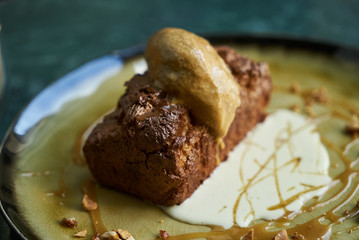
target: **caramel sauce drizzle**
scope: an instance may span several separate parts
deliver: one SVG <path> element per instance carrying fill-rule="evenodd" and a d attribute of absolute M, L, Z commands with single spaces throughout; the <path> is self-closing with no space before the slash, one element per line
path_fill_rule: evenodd
<path fill-rule="evenodd" d="M 288 236 L 291 236 L 297 232 L 303 235 L 307 239 L 329 239 L 332 234 L 339 235 L 345 233 L 350 233 L 359 229 L 358 225 L 342 231 L 332 233 L 332 227 L 336 224 L 342 223 L 346 220 L 359 216 L 359 208 L 355 207 L 340 214 L 336 214 L 347 206 L 350 201 L 358 194 L 359 190 L 358 180 L 354 180 L 359 176 L 359 170 L 355 170 L 351 168 L 359 162 L 359 157 L 355 162 L 348 158 L 347 154 L 352 147 L 359 144 L 359 137 L 354 133 L 352 140 L 341 149 L 321 135 L 322 142 L 330 149 L 335 152 L 345 166 L 345 170 L 333 179 L 333 185 L 342 184 L 337 193 L 328 200 L 319 201 L 316 197 L 315 202 L 308 206 L 303 206 L 301 210 L 297 212 L 291 212 L 287 211 L 283 217 L 276 220 L 259 223 L 249 227 L 242 228 L 236 223 L 237 211 L 240 200 L 246 194 L 249 187 L 265 179 L 268 176 L 255 180 L 262 170 L 266 168 L 270 161 L 274 160 L 274 170 L 273 175 L 276 176 L 276 170 L 293 163 L 295 164 L 293 170 L 297 167 L 301 159 L 293 159 L 280 166 L 276 166 L 276 155 L 274 152 L 261 166 L 257 160 L 257 165 L 260 167 L 258 171 L 248 182 L 246 186 L 242 189 L 238 197 L 233 210 L 233 218 L 234 224 L 231 228 L 226 230 L 217 226 L 212 226 L 209 232 L 188 233 L 169 237 L 168 240 L 187 240 L 201 238 L 205 238 L 209 240 L 217 240 L 224 239 L 240 240 L 253 228 L 256 239 L 272 239 L 276 232 L 284 228 L 287 230 Z M 280 192 L 277 186 L 277 191 L 280 199 L 280 203 L 268 209 L 273 210 L 283 208 L 295 200 L 301 195 L 307 192 L 316 190 L 324 186 L 313 187 L 308 185 L 308 189 L 288 199 L 284 200 L 280 197 Z M 316 217 L 309 221 L 299 224 L 295 224 L 291 221 L 297 216 L 311 211 Z M 321 103 L 328 106 L 331 104 L 338 104 L 348 112 L 352 114 L 358 114 L 359 111 L 350 107 L 347 101 L 345 104 L 327 100 Z M 350 116 L 332 107 L 331 116 L 346 121 L 350 121 Z M 297 91 L 293 94 L 299 95 L 308 104 L 314 104 L 308 100 L 315 91 L 310 90 L 306 91 Z M 282 141 L 276 141 L 276 151 L 289 141 L 290 137 Z M 287 129 L 288 136 L 292 136 L 294 133 L 289 125 Z M 325 209 L 332 203 L 336 203 L 329 209 Z M 241 181 L 243 181 L 243 175 L 240 171 Z M 244 151 L 242 158 L 246 155 L 246 151 Z M 277 180 L 275 185 L 279 186 Z M 290 151 L 290 142 L 288 145 Z M 326 220 L 330 222 L 325 224 Z M 285 92 L 289 92 L 286 88 Z M 283 88 L 278 89 L 283 90 Z"/>
<path fill-rule="evenodd" d="M 59 189 L 48 193 L 49 194 L 47 195 L 52 194 L 58 197 L 65 198 L 67 193 L 67 188 L 65 184 L 64 179 L 62 176 L 61 179 L 59 181 L 59 187 L 60 187 Z"/>
<path fill-rule="evenodd" d="M 93 231 L 96 233 L 102 234 L 106 232 L 107 232 L 107 230 L 103 222 L 101 217 L 99 207 L 99 203 L 98 206 L 95 210 L 91 210 L 87 212 L 89 213 L 91 219 Z M 98 203 L 97 199 L 96 188 L 96 183 L 91 179 L 87 179 L 82 185 L 82 189 L 83 193 L 88 195 L 90 199 Z"/>
<path fill-rule="evenodd" d="M 235 203 L 233 210 L 233 222 L 238 225 L 237 220 L 236 222 L 239 204 L 243 195 L 248 196 L 247 192 L 250 187 L 270 176 L 274 176 L 276 188 L 280 203 L 273 208 L 273 210 L 280 208 L 283 208 L 283 210 L 287 211 L 286 206 L 297 199 L 295 198 L 305 193 L 319 189 L 319 187 L 311 188 L 299 194 L 294 198 L 284 200 L 280 191 L 278 177 L 278 171 L 289 164 L 294 162 L 293 172 L 298 165 L 299 165 L 300 159 L 294 157 L 294 155 L 292 151 L 292 147 L 290 141 L 293 136 L 311 125 L 308 124 L 300 127 L 294 130 L 293 131 L 289 123 L 286 130 L 287 131 L 288 137 L 284 139 L 281 139 L 280 136 L 282 132 L 279 132 L 276 138 L 275 143 L 275 150 L 268 158 L 263 165 L 259 165 L 259 169 L 242 189 Z M 287 145 L 293 159 L 290 160 L 286 163 L 281 166 L 277 166 L 277 159 L 276 154 L 284 145 Z M 267 166 L 273 161 L 274 166 L 272 174 L 268 174 L 263 177 L 258 179 L 258 177 Z M 247 146 L 241 158 L 240 180 L 244 183 L 242 168 L 242 164 L 246 154 L 249 149 Z M 251 207 L 253 215 L 254 215 L 254 210 L 251 203 L 247 198 L 247 200 Z"/>
<path fill-rule="evenodd" d="M 324 187 L 324 185 L 319 185 L 321 186 L 312 187 L 308 189 L 298 193 L 289 198 L 285 200 L 281 199 L 279 203 L 268 208 L 268 210 L 276 210 L 281 208 L 285 208 L 285 207 L 293 202 L 298 199 L 298 197 L 306 193 L 320 189 Z"/>
<path fill-rule="evenodd" d="M 48 192 L 47 191 L 47 196 L 56 196 L 61 198 L 65 198 L 67 194 L 67 188 L 65 184 L 65 174 L 66 166 L 63 170 L 62 168 L 60 179 L 58 183 L 59 184 L 59 188 L 60 189 Z M 62 202 L 59 203 L 62 205 Z"/>

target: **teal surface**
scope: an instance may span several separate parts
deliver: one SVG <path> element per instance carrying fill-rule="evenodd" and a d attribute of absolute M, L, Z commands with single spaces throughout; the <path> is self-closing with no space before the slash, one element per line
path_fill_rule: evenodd
<path fill-rule="evenodd" d="M 1 48 L 3 60 L 3 70 L 5 74 L 5 94 L 0 100 L 0 141 L 10 124 L 24 105 L 49 84 L 71 70 L 85 62 L 116 49 L 121 49 L 139 43 L 145 43 L 148 37 L 155 31 L 166 26 L 179 27 L 201 34 L 255 34 L 292 36 L 300 38 L 329 42 L 359 48 L 359 1 L 353 0 L 336 1 L 332 0 L 274 1 L 231 1 L 227 0 L 217 1 L 213 0 L 203 1 L 186 0 L 178 1 L 154 0 L 150 1 L 130 0 L 73 0 L 69 1 L 59 0 L 22 0 L 0 1 L 0 20 L 2 27 L 0 34 Z M 9 239 L 10 232 L 5 225 L 0 223 L 0 239 Z"/>

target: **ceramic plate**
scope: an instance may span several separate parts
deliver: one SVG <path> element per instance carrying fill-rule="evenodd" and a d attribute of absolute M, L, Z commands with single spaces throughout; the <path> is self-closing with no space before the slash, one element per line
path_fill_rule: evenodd
<path fill-rule="evenodd" d="M 167 216 L 158 207 L 131 196 L 98 186 L 90 181 L 90 174 L 81 156 L 81 138 L 87 128 L 101 116 L 115 107 L 118 99 L 124 92 L 123 84 L 135 74 L 144 72 L 147 68 L 142 57 L 143 45 L 135 47 L 104 56 L 88 63 L 61 78 L 45 89 L 27 105 L 11 127 L 2 145 L 0 159 L 1 180 L 0 178 L 1 207 L 9 223 L 24 239 L 72 239 L 74 233 L 85 229 L 89 232 L 85 239 L 91 239 L 96 229 L 126 229 L 137 239 L 157 239 L 159 230 L 164 229 L 175 239 L 235 239 L 233 231 L 221 234 L 217 227 L 193 225 L 177 221 Z M 259 220 L 253 223 L 257 239 L 266 239 L 269 235 L 261 234 L 264 224 L 272 236 L 282 228 L 294 229 L 318 238 L 343 239 L 359 239 L 359 223 L 357 202 L 359 198 L 359 141 L 356 133 L 347 133 L 346 129 L 359 113 L 359 51 L 331 45 L 290 39 L 261 37 L 220 37 L 209 38 L 215 44 L 225 44 L 236 48 L 240 53 L 259 61 L 266 61 L 270 67 L 274 88 L 268 112 L 278 109 L 291 109 L 313 118 L 326 115 L 330 118 L 317 126 L 329 154 L 331 163 L 329 171 L 334 183 L 328 192 L 321 198 L 312 199 L 293 219 L 264 223 Z M 83 192 L 88 192 L 98 202 L 99 208 L 90 214 L 82 209 Z M 318 102 L 308 107 L 306 100 L 318 91 L 324 91 L 328 100 L 324 103 Z M 59 223 L 63 217 L 75 217 L 79 225 L 74 229 L 62 227 Z M 300 91 L 293 91 L 293 84 L 300 86 Z M 244 232 L 250 229 L 237 230 Z"/>

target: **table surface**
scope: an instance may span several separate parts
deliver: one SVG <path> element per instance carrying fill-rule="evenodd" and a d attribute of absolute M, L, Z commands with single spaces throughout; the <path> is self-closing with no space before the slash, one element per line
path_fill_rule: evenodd
<path fill-rule="evenodd" d="M 0 19 L 1 27 L 0 38 L 3 63 L 0 87 L 0 122 L 0 141 L 4 136 L 6 130 L 24 105 L 49 84 L 63 75 L 85 62 L 114 50 L 125 48 L 138 43 L 144 43 L 153 32 L 167 26 L 184 28 L 199 34 L 257 34 L 287 36 L 333 43 L 359 49 L 359 1 L 353 0 L 335 1 L 337 0 L 267 1 L 212 0 L 202 1 L 183 0 L 179 1 L 157 0 L 148 1 L 134 0 L 104 0 L 100 1 L 88 0 L 74 0 L 70 1 L 56 0 L 20 0 L 6 1 L 0 0 Z M 17 239 L 4 222 L 0 218 L 0 239 Z"/>

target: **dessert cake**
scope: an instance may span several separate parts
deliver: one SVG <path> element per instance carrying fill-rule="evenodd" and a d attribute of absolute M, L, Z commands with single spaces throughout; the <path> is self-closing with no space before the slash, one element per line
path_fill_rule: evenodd
<path fill-rule="evenodd" d="M 210 174 L 220 162 L 225 161 L 229 153 L 246 135 L 257 123 L 263 121 L 265 114 L 264 110 L 269 101 L 272 85 L 268 66 L 264 63 L 257 63 L 246 57 L 240 55 L 234 50 L 225 46 L 216 46 L 215 51 L 224 62 L 235 80 L 240 86 L 239 96 L 241 103 L 233 113 L 233 120 L 229 125 L 223 136 L 212 126 L 206 123 L 194 114 L 195 109 L 179 95 L 177 91 L 156 83 L 151 70 L 153 66 L 149 63 L 149 70 L 142 75 L 136 75 L 126 83 L 127 89 L 124 95 L 120 99 L 116 109 L 104 118 L 103 122 L 97 125 L 88 138 L 84 146 L 83 151 L 89 167 L 94 178 L 102 185 L 129 193 L 157 204 L 168 205 L 180 204 L 191 195 Z M 169 29 L 161 31 L 180 31 L 181 36 L 187 36 L 184 30 Z M 146 58 L 148 62 L 148 56 L 146 51 Z"/>

